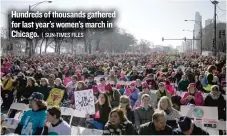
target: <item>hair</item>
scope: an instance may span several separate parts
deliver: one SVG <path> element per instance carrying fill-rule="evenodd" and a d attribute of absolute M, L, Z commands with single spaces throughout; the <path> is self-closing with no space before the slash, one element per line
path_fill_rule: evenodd
<path fill-rule="evenodd" d="M 39 100 L 37 101 L 36 102 L 37 107 L 38 105 L 38 109 L 46 109 L 47 107 L 47 103 L 43 100 Z"/>
<path fill-rule="evenodd" d="M 141 98 L 142 101 L 145 97 L 146 97 L 150 98 L 151 101 L 151 98 L 148 94 L 143 94 Z"/>
<path fill-rule="evenodd" d="M 74 75 L 70 78 L 75 79 L 77 80 L 78 79 L 77 75 Z"/>
<path fill-rule="evenodd" d="M 57 80 L 61 83 L 59 84 L 62 84 L 62 80 L 59 78 L 54 79 Z"/>
<path fill-rule="evenodd" d="M 120 98 L 120 102 L 122 100 L 126 100 L 127 102 L 126 110 L 127 108 L 127 110 L 132 109 L 130 103 L 130 98 L 126 95 L 122 95 Z"/>
<path fill-rule="evenodd" d="M 161 106 L 161 102 L 165 101 L 166 100 L 168 104 L 168 110 L 170 107 L 171 109 L 173 105 L 171 101 L 167 96 L 162 96 L 164 97 L 161 97 L 158 103 L 158 108 L 159 110 L 163 110 Z"/>
<path fill-rule="evenodd" d="M 219 86 L 217 85 L 213 85 L 212 87 L 211 85 L 211 90 L 215 89 L 215 90 L 219 92 Z"/>
<path fill-rule="evenodd" d="M 37 85 L 36 80 L 32 77 L 28 77 L 27 81 L 30 80 L 31 80 L 32 84 L 32 86 L 33 86 Z"/>
<path fill-rule="evenodd" d="M 116 108 L 112 110 L 109 114 L 109 120 L 110 122 L 110 118 L 112 114 L 116 112 L 116 114 L 117 112 L 120 118 L 120 121 L 121 123 L 127 121 L 128 120 L 122 109 L 118 108 Z"/>
<path fill-rule="evenodd" d="M 212 73 L 212 71 L 217 69 L 217 67 L 213 65 L 210 65 L 207 69 L 208 72 L 211 73 Z"/>
<path fill-rule="evenodd" d="M 155 111 L 153 115 L 152 114 L 152 119 L 153 121 L 157 121 L 160 116 L 166 117 L 166 113 L 162 110 L 158 110 L 160 109 L 156 110 Z"/>
<path fill-rule="evenodd" d="M 47 78 L 41 78 L 40 81 L 43 80 L 45 80 L 47 86 L 48 84 L 49 86 L 49 82 Z"/>
<path fill-rule="evenodd" d="M 47 109 L 49 110 L 47 110 L 50 115 L 53 116 L 55 115 L 57 119 L 60 119 L 61 115 L 61 111 L 59 107 L 54 106 L 49 108 Z"/>
<path fill-rule="evenodd" d="M 109 99 L 107 93 L 101 93 L 98 95 L 104 95 L 105 99 L 105 103 L 102 105 L 105 107 L 111 107 Z M 98 103 L 97 101 L 98 105 L 100 105 L 99 102 Z"/>

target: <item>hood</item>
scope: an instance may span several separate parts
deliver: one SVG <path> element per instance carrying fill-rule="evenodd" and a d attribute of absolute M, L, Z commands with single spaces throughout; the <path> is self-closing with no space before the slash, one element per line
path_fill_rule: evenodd
<path fill-rule="evenodd" d="M 215 100 L 219 98 L 221 94 L 221 92 L 219 92 L 215 95 L 213 95 L 210 91 L 210 96 L 213 97 L 211 98 Z"/>

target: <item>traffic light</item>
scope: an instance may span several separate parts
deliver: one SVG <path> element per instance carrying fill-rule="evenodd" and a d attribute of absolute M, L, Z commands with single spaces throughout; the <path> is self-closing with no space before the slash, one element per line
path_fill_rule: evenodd
<path fill-rule="evenodd" d="M 212 44 L 214 47 L 214 39 L 212 39 Z"/>
<path fill-rule="evenodd" d="M 222 32 L 223 31 L 219 30 L 219 39 L 221 39 Z"/>
<path fill-rule="evenodd" d="M 222 30 L 222 35 L 225 36 L 225 30 Z"/>
<path fill-rule="evenodd" d="M 186 41 L 186 36 L 184 39 L 185 43 Z"/>

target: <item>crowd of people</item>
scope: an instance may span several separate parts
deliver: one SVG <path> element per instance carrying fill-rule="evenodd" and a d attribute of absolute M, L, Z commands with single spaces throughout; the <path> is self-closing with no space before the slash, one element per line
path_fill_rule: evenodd
<path fill-rule="evenodd" d="M 30 58 L 8 55 L 1 59 L 1 97 L 3 101 L 1 108 L 2 110 L 8 110 L 13 102 L 29 104 L 30 110 L 26 111 L 22 117 L 15 131 L 16 134 L 35 135 L 45 135 L 49 134 L 68 135 L 72 134 L 70 125 L 83 127 L 103 130 L 103 135 L 134 135 L 138 134 L 143 135 L 170 135 L 174 134 L 179 135 L 207 135 L 208 133 L 195 125 L 191 118 L 180 114 L 180 109 L 181 105 L 189 105 L 218 107 L 218 120 L 226 120 L 226 101 L 224 97 L 226 89 L 226 56 L 216 57 L 201 56 L 195 53 L 191 54 L 175 54 L 153 53 L 151 54 L 127 54 L 105 55 L 51 55 L 35 56 Z M 61 115 L 61 111 L 59 107 L 64 107 L 75 108 L 75 103 L 74 92 L 92 88 L 95 102 L 95 115 L 85 115 L 85 118 L 77 117 L 73 117 L 71 124 L 69 117 Z M 58 89 L 62 91 L 62 96 L 59 105 L 48 105 L 48 98 L 52 89 Z M 12 110 L 7 117 L 13 118 L 18 111 Z M 129 84 L 118 84 L 123 81 Z M 207 94 L 205 98 L 203 94 Z"/>

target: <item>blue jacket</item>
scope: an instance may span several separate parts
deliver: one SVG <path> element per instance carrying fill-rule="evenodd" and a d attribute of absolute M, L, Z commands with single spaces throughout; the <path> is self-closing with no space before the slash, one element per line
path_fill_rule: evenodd
<path fill-rule="evenodd" d="M 130 96 L 129 95 L 131 103 L 131 107 L 134 107 L 136 102 L 138 99 L 140 90 L 137 88 L 136 87 Z"/>
<path fill-rule="evenodd" d="M 22 117 L 22 118 L 15 131 L 15 133 L 19 134 L 20 135 L 37 135 L 41 134 L 42 130 L 44 126 L 44 123 L 46 119 L 46 112 L 47 114 L 46 108 L 42 109 L 41 109 L 37 111 L 30 110 L 26 111 Z"/>

